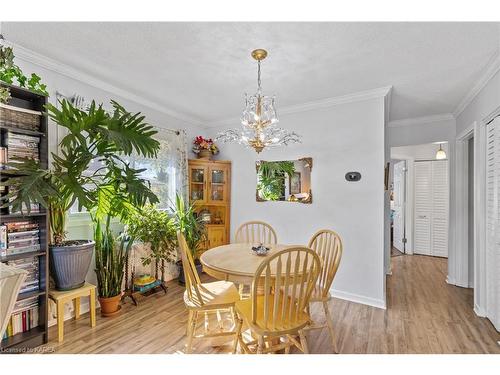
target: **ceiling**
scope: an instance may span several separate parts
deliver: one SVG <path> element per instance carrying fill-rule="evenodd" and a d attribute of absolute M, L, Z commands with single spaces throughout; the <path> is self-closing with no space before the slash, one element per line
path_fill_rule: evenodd
<path fill-rule="evenodd" d="M 390 121 L 452 112 L 475 83 L 500 46 L 499 23 L 239 23 L 8 23 L 3 22 L 2 31 L 6 39 L 128 91 L 207 124 L 239 116 L 243 106 L 243 93 L 254 93 L 256 86 L 256 64 L 250 56 L 251 49 L 264 48 L 270 52 L 262 67 L 262 81 L 264 93 L 277 95 L 277 109 L 386 86 L 393 86 Z"/>

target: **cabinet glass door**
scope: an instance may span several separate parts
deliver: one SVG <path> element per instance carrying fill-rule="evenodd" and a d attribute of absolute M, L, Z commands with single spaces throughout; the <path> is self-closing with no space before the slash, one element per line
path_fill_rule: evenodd
<path fill-rule="evenodd" d="M 226 201 L 227 195 L 227 168 L 214 167 L 210 169 L 210 188 L 209 195 L 210 193 L 209 199 L 213 202 L 222 202 Z"/>
<path fill-rule="evenodd" d="M 190 200 L 192 201 L 205 202 L 207 198 L 205 195 L 206 177 L 207 179 L 206 173 L 206 169 L 202 167 L 189 167 L 190 189 Z"/>

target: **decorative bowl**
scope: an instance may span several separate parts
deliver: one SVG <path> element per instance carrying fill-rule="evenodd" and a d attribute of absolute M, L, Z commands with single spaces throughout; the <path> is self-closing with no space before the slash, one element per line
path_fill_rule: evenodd
<path fill-rule="evenodd" d="M 255 252 L 253 253 L 259 256 L 263 256 L 267 255 L 267 254 L 270 249 L 271 248 L 266 247 L 262 244 L 261 244 L 258 246 L 252 247 L 252 251 Z"/>

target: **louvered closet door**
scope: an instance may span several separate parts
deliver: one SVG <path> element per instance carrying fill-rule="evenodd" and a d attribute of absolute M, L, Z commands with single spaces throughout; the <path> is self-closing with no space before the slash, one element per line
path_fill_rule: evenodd
<path fill-rule="evenodd" d="M 431 255 L 431 226 L 432 200 L 431 161 L 423 161 L 421 162 L 415 162 L 414 172 L 415 176 L 415 202 L 414 239 L 414 253 L 426 255 Z"/>
<path fill-rule="evenodd" d="M 431 255 L 443 257 L 448 257 L 448 198 L 449 194 L 448 181 L 448 160 L 444 160 L 440 161 L 431 161 L 431 174 L 432 202 L 431 225 Z"/>
<path fill-rule="evenodd" d="M 487 316 L 493 323 L 497 329 L 500 329 L 500 232 L 499 228 L 500 222 L 500 201 L 499 197 L 500 191 L 500 120 L 499 118 L 487 125 L 486 162 L 486 183 L 487 237 L 486 270 L 486 294 L 487 300 L 486 306 Z"/>

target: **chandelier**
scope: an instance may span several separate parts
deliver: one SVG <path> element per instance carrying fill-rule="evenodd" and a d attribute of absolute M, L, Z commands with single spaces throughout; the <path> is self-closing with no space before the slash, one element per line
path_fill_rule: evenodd
<path fill-rule="evenodd" d="M 259 154 L 264 148 L 268 148 L 300 142 L 300 136 L 294 132 L 290 132 L 282 128 L 277 127 L 278 119 L 275 106 L 275 96 L 271 97 L 262 95 L 261 80 L 261 61 L 267 57 L 267 51 L 263 49 L 255 49 L 251 54 L 254 59 L 257 60 L 258 67 L 257 82 L 258 88 L 256 94 L 249 96 L 245 94 L 245 108 L 241 117 L 242 129 L 231 129 L 218 134 L 216 140 L 224 142 L 235 142 L 254 149 Z"/>

